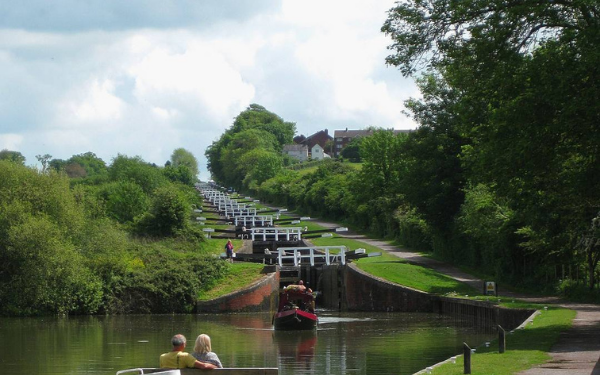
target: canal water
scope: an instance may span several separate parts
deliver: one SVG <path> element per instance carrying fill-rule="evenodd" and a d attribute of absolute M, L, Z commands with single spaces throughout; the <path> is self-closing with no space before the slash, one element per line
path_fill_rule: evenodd
<path fill-rule="evenodd" d="M 0 318 L 0 373 L 8 375 L 92 374 L 113 375 L 119 370 L 140 367 L 157 367 L 159 355 L 170 350 L 170 340 L 173 334 L 182 333 L 188 338 L 188 351 L 192 351 L 196 336 L 204 332 L 211 337 L 213 349 L 225 367 L 279 367 L 281 375 L 302 374 L 410 374 L 462 352 L 462 345 L 464 341 L 474 348 L 493 338 L 494 332 L 477 330 L 450 318 L 435 314 L 391 313 L 346 313 L 319 311 L 318 330 L 305 332 L 272 331 L 270 314 L 145 315 L 23 318 Z"/>

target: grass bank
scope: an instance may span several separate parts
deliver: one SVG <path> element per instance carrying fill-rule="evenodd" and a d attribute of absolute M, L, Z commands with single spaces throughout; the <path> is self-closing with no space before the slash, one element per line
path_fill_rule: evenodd
<path fill-rule="evenodd" d="M 528 305 L 524 307 L 541 309 L 541 313 L 529 324 L 524 327 L 506 335 L 506 352 L 501 354 L 498 351 L 498 341 L 491 342 L 489 347 L 484 346 L 475 348 L 477 352 L 471 356 L 471 375 L 504 375 L 514 374 L 518 372 L 546 362 L 551 358 L 548 352 L 553 344 L 558 340 L 560 333 L 571 327 L 576 311 L 549 306 L 547 312 L 539 305 Z M 457 375 L 463 374 L 464 364 L 464 357 L 458 356 L 455 363 L 447 362 L 432 369 L 431 374 Z"/>
<path fill-rule="evenodd" d="M 419 266 L 409 264 L 405 261 L 383 251 L 381 256 L 360 259 L 355 262 L 360 269 L 375 276 L 385 279 L 391 282 L 426 292 L 439 295 L 458 296 L 474 296 L 481 295 L 480 291 L 476 290 L 465 284 L 433 270 Z M 351 250 L 355 250 L 359 248 L 363 248 L 369 253 L 382 252 L 379 248 L 364 243 L 359 241 L 343 238 L 336 235 L 332 237 L 310 239 L 315 246 L 338 246 L 342 245 Z"/>

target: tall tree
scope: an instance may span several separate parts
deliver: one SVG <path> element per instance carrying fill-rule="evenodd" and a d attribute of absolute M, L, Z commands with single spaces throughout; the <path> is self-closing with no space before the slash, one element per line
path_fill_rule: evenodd
<path fill-rule="evenodd" d="M 266 176 L 272 172 L 265 173 L 271 168 L 263 168 L 259 174 L 254 163 L 240 163 L 244 161 L 251 161 L 257 159 L 243 155 L 256 149 L 261 149 L 273 154 L 268 160 L 275 161 L 271 166 L 279 165 L 280 154 L 284 145 L 292 142 L 295 131 L 295 124 L 284 120 L 277 115 L 256 104 L 251 104 L 247 109 L 239 114 L 230 128 L 216 141 L 211 144 L 205 152 L 208 162 L 208 168 L 213 178 L 220 183 L 229 186 L 240 188 L 249 186 L 252 182 L 247 176 Z M 254 169 L 256 173 L 251 173 Z"/>
<path fill-rule="evenodd" d="M 198 176 L 199 173 L 198 162 L 194 155 L 190 152 L 183 148 L 179 148 L 174 150 L 171 156 L 171 165 L 175 168 L 181 166 L 185 166 L 191 171 L 194 176 Z"/>
<path fill-rule="evenodd" d="M 520 224 L 521 248 L 541 265 L 550 267 L 561 262 L 570 262 L 577 243 L 600 207 L 600 193 L 596 187 L 600 184 L 599 164 L 600 150 L 600 60 L 600 2 L 585 0 L 561 1 L 541 1 L 467 0 L 463 1 L 424 0 L 420 1 L 400 1 L 390 12 L 381 30 L 392 38 L 391 53 L 386 62 L 398 67 L 404 75 L 413 75 L 423 68 L 433 69 L 455 98 L 452 103 L 445 103 L 434 97 L 424 97 L 421 114 L 435 113 L 441 103 L 454 121 L 453 131 L 469 141 L 461 146 L 460 157 L 472 183 L 484 183 L 500 198 L 504 198 Z"/>

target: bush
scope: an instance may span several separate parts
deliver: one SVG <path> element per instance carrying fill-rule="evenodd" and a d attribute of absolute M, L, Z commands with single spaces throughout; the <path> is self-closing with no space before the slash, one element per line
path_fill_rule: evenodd
<path fill-rule="evenodd" d="M 142 188 L 136 183 L 129 181 L 119 181 L 104 185 L 99 194 L 104 201 L 107 215 L 121 223 L 133 222 L 136 217 L 141 215 L 146 212 L 149 206 L 149 199 Z"/>
<path fill-rule="evenodd" d="M 184 195 L 177 190 L 167 187 L 163 187 L 156 190 L 152 202 L 150 211 L 140 218 L 136 225 L 139 233 L 164 236 L 171 236 L 182 230 L 187 226 L 190 210 L 190 206 Z"/>
<path fill-rule="evenodd" d="M 132 313 L 187 313 L 192 312 L 200 292 L 209 288 L 213 285 L 216 280 L 224 276 L 228 266 L 227 262 L 217 261 L 211 257 L 193 254 L 180 255 L 159 253 L 153 253 L 142 257 L 144 266 L 132 271 L 124 280 L 123 285 L 119 288 L 119 292 L 115 297 L 119 302 L 118 306 L 122 308 L 121 312 Z"/>
<path fill-rule="evenodd" d="M 2 269 L 2 282 L 0 287 L 1 313 L 12 315 L 29 315 L 53 313 L 66 314 L 72 313 L 87 314 L 95 313 L 99 309 L 102 298 L 101 281 L 88 270 L 81 256 L 62 234 L 61 228 L 42 215 L 36 216 L 25 213 L 8 230 L 5 248 L 1 255 Z"/>

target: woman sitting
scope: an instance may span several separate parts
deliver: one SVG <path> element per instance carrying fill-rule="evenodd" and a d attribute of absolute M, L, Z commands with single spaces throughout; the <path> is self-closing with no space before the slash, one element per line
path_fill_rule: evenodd
<path fill-rule="evenodd" d="M 202 334 L 197 337 L 192 355 L 199 361 L 203 362 L 207 362 L 213 364 L 219 368 L 223 368 L 223 367 L 216 353 L 212 352 L 211 344 L 211 340 L 209 336 L 205 334 Z"/>

